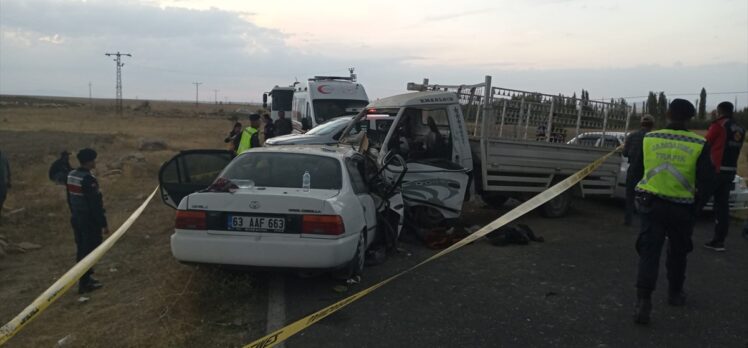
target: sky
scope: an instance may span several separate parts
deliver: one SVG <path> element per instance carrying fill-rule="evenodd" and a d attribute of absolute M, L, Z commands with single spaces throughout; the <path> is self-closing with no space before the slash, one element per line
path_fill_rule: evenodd
<path fill-rule="evenodd" d="M 352 66 L 372 99 L 403 93 L 407 82 L 418 82 L 427 77 L 435 84 L 474 84 L 491 74 L 494 86 L 556 94 L 588 90 L 592 99 L 627 97 L 636 103 L 650 91 L 664 91 L 670 96 L 695 100 L 702 87 L 713 94 L 706 99 L 710 107 L 723 100 L 738 101 L 738 106 L 748 106 L 748 0 L 632 0 L 626 1 L 578 0 L 348 1 L 327 0 L 309 1 L 170 0 L 110 1 L 0 0 L 0 94 L 56 95 L 88 97 L 90 81 L 94 97 L 111 98 L 115 93 L 115 63 L 103 53 L 119 51 L 133 55 L 124 59 L 123 78 L 124 98 L 184 100 L 195 100 L 195 82 L 200 82 L 200 100 L 260 101 L 262 92 L 316 75 L 346 75 Z"/>

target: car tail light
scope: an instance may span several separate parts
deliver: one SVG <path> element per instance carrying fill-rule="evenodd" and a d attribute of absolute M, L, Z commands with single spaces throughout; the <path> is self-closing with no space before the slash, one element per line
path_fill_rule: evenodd
<path fill-rule="evenodd" d="M 185 210 L 177 210 L 175 224 L 175 228 L 180 229 L 184 229 L 203 230 L 207 228 L 206 217 L 205 211 Z"/>
<path fill-rule="evenodd" d="M 309 234 L 332 235 L 340 235 L 344 233 L 344 225 L 341 216 L 335 215 L 304 215 L 302 225 L 302 234 Z"/>

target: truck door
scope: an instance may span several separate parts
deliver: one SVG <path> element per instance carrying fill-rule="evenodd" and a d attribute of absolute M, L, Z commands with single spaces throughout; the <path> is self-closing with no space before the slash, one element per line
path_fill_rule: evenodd
<path fill-rule="evenodd" d="M 406 160 L 408 169 L 402 183 L 403 199 L 408 207 L 422 207 L 439 212 L 443 218 L 459 218 L 469 181 L 469 172 L 472 166 L 468 149 L 466 154 L 461 145 L 455 146 L 457 142 L 461 144 L 465 136 L 456 136 L 452 126 L 455 116 L 450 117 L 450 112 L 455 113 L 446 105 L 430 105 L 428 106 L 406 108 L 400 112 L 380 154 L 380 163 L 386 162 L 388 155 L 399 154 Z M 384 172 L 388 178 L 395 179 L 403 169 L 395 165 L 389 165 Z"/>
<path fill-rule="evenodd" d="M 233 155 L 231 151 L 223 150 L 189 150 L 181 152 L 162 165 L 159 172 L 159 187 L 162 199 L 165 204 L 176 209 L 183 198 L 190 194 L 204 189 L 211 185 L 220 173 L 233 159 Z"/>

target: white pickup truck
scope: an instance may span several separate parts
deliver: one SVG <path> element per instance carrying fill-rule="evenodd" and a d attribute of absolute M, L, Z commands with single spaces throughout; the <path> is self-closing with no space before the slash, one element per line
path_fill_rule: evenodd
<path fill-rule="evenodd" d="M 410 218 L 424 225 L 437 225 L 460 216 L 463 203 L 474 191 L 490 204 L 502 205 L 509 197 L 525 199 L 548 188 L 611 150 L 604 147 L 566 144 L 566 134 L 595 130 L 602 133 L 629 128 L 630 108 L 625 105 L 575 99 L 491 86 L 491 79 L 488 75 L 484 83 L 470 85 L 449 85 L 409 84 L 408 89 L 419 91 L 372 101 L 357 119 L 362 119 L 368 113 L 389 115 L 395 119 L 381 146 L 364 150 L 378 162 L 384 164 L 390 155 L 398 154 L 406 160 L 408 170 L 402 182 L 402 192 Z M 547 217 L 561 217 L 567 212 L 574 194 L 582 196 L 597 195 L 612 197 L 616 189 L 621 157 L 613 156 L 575 188 L 544 205 L 541 211 Z M 393 177 L 399 174 L 397 166 L 389 166 L 386 172 Z M 342 143 L 357 144 L 361 139 L 341 138 Z M 359 122 L 354 118 L 350 127 Z"/>

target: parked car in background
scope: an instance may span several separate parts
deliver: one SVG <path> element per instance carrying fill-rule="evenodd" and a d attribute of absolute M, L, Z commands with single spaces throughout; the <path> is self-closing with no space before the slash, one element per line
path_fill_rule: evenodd
<path fill-rule="evenodd" d="M 606 132 L 604 142 L 602 132 L 587 132 L 580 134 L 569 141 L 568 144 L 584 144 L 592 146 L 603 147 L 612 149 L 624 144 L 626 137 L 628 133 L 620 132 Z M 729 202 L 731 210 L 739 210 L 748 209 L 748 187 L 744 178 L 736 174 L 734 179 L 734 183 Z M 629 165 L 628 160 L 622 159 L 618 176 L 614 197 L 622 199 L 625 199 L 625 188 L 626 176 Z M 713 202 L 711 201 L 705 206 L 705 210 L 713 210 Z"/>

